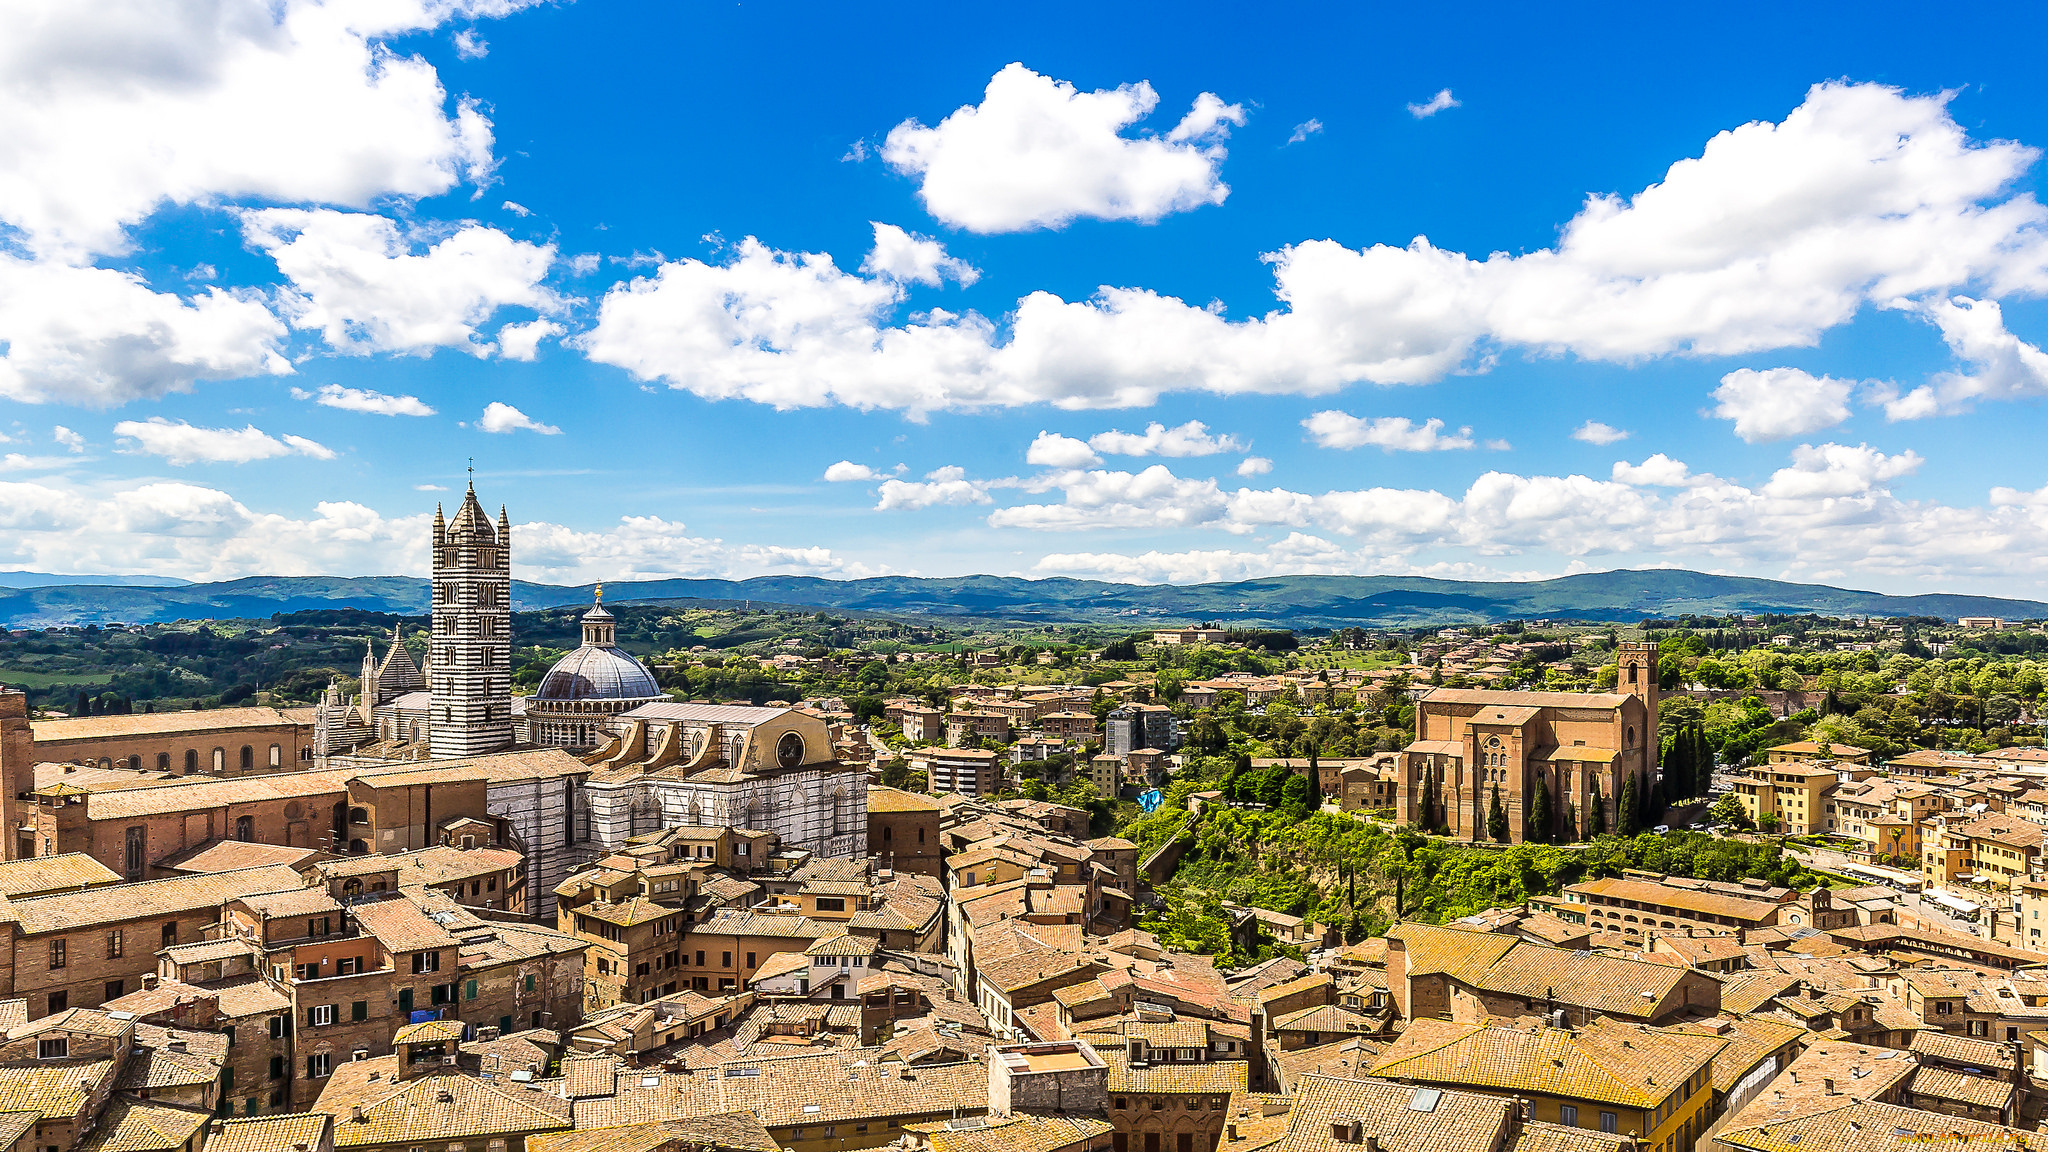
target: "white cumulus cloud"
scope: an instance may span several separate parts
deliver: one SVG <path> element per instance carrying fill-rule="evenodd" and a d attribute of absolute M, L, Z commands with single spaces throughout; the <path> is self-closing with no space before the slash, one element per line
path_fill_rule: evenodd
<path fill-rule="evenodd" d="M 2001 307 L 1994 301 L 1959 297 L 1930 301 L 1915 309 L 1937 326 L 1953 354 L 1971 370 L 1944 373 L 1904 395 L 1886 399 L 1884 407 L 1888 418 L 1897 421 L 1965 411 L 1979 399 L 2011 399 L 2048 394 L 2048 353 L 2006 330 Z"/>
<path fill-rule="evenodd" d="M 1713 415 L 1733 421 L 1735 434 L 1745 441 L 1755 443 L 1806 435 L 1838 425 L 1851 416 L 1850 401 L 1856 383 L 1823 376 L 1818 378 L 1800 369 L 1786 367 L 1764 370 L 1742 369 L 1725 374 L 1712 397 L 1718 402 Z"/>
<path fill-rule="evenodd" d="M 1572 438 L 1584 442 L 1603 446 L 1615 443 L 1630 437 L 1631 433 L 1595 420 L 1587 420 L 1570 434 Z"/>
<path fill-rule="evenodd" d="M 1017 302 L 1001 328 L 984 316 L 932 310 L 898 324 L 899 284 L 842 272 L 826 254 L 778 252 L 749 237 L 722 266 L 678 260 L 605 295 L 596 327 L 578 342 L 593 358 L 710 398 L 742 397 L 786 407 L 839 404 L 923 412 L 1049 402 L 1070 409 L 1149 405 L 1166 391 L 1322 395 L 1359 383 L 1427 383 L 1459 370 L 1482 370 L 1503 347 L 1623 363 L 1665 355 L 1720 356 L 1811 344 L 1862 309 L 1981 283 L 1983 296 L 2048 290 L 2048 211 L 2017 184 L 2037 155 L 2018 143 L 1973 141 L 1948 114 L 1945 96 L 1911 96 L 1876 84 L 1818 84 L 1781 123 L 1751 123 L 1722 133 L 1634 197 L 1592 196 L 1552 248 L 1476 259 L 1417 240 L 1354 250 L 1330 240 L 1303 241 L 1267 255 L 1281 308 L 1243 321 L 1141 288 L 1105 287 L 1084 302 L 1035 291 Z"/>
<path fill-rule="evenodd" d="M 1242 477 L 1250 477 L 1270 473 L 1273 468 L 1273 461 L 1267 458 L 1255 456 L 1249 456 L 1239 463 L 1235 473 Z"/>
<path fill-rule="evenodd" d="M 878 470 L 866 465 L 846 460 L 841 460 L 827 467 L 823 474 L 822 479 L 829 482 L 871 482 L 890 478 L 891 473 Z M 903 470 L 899 464 L 898 472 Z"/>
<path fill-rule="evenodd" d="M 1111 455 L 1133 456 L 1198 457 L 1245 450 L 1246 445 L 1234 435 L 1211 435 L 1202 421 L 1190 421 L 1170 429 L 1159 422 L 1150 422 L 1143 433 L 1127 433 L 1115 429 L 1089 437 L 1088 445 L 1095 451 Z"/>
<path fill-rule="evenodd" d="M 1091 467 L 1101 462 L 1101 458 L 1087 442 L 1074 438 L 1041 430 L 1027 450 L 1026 459 L 1029 464 L 1048 467 L 1066 469 Z"/>
<path fill-rule="evenodd" d="M 171 465 L 182 466 L 198 463 L 242 463 L 295 454 L 330 460 L 337 454 L 313 440 L 293 435 L 274 437 L 250 425 L 240 430 L 199 427 L 157 416 L 141 421 L 121 421 L 113 426 L 114 435 L 134 443 L 131 451 L 163 457 Z"/>
<path fill-rule="evenodd" d="M 1291 144 L 1303 142 L 1313 135 L 1323 133 L 1324 126 L 1320 120 L 1312 118 L 1295 126 L 1286 143 Z"/>
<path fill-rule="evenodd" d="M 1444 420 L 1432 418 L 1417 426 L 1407 417 L 1360 418 L 1338 410 L 1316 412 L 1301 422 L 1318 448 L 1351 449 L 1366 446 L 1378 447 L 1387 452 L 1402 451 L 1419 452 L 1472 449 L 1475 445 L 1470 427 L 1462 427 L 1450 435 L 1444 435 Z"/>
<path fill-rule="evenodd" d="M 4 163 L 0 163 L 0 219 L 19 229 L 35 253 L 75 259 L 86 253 L 124 251 L 128 228 L 165 203 L 190 204 L 225 196 L 362 206 L 381 196 L 423 197 L 443 193 L 462 180 L 486 181 L 493 166 L 491 124 L 468 99 L 453 108 L 434 68 L 421 57 L 392 51 L 385 42 L 456 19 L 501 15 L 525 6 L 524 0 L 227 0 L 125 0 L 89 5 L 60 0 L 22 0 L 0 8 L 0 122 L 7 125 Z"/>
<path fill-rule="evenodd" d="M 545 435 L 559 435 L 562 431 L 559 427 L 537 422 L 515 407 L 501 402 L 493 401 L 487 405 L 477 423 L 477 427 L 487 433 L 510 434 L 523 429 Z"/>
<path fill-rule="evenodd" d="M 20 259 L 0 253 L 0 397 L 24 402 L 106 407 L 188 390 L 199 381 L 291 372 L 281 351 L 286 329 L 264 304 L 246 294 L 213 288 L 187 297 L 152 290 L 140 277 L 126 272 Z"/>
<path fill-rule="evenodd" d="M 930 238 L 910 233 L 894 225 L 871 222 L 874 233 L 874 246 L 862 263 L 862 271 L 903 282 L 920 283 L 938 288 L 947 278 L 963 286 L 972 285 L 981 273 L 967 262 L 948 255 L 942 243 Z"/>
<path fill-rule="evenodd" d="M 961 107 L 932 128 L 908 120 L 891 130 L 881 150 L 882 158 L 899 172 L 920 177 L 919 196 L 935 219 L 979 234 L 1060 227 L 1079 217 L 1152 222 L 1168 214 L 1223 202 L 1230 189 L 1217 178 L 1230 125 L 1244 124 L 1243 108 L 1203 92 L 1180 122 L 1163 136 L 1126 136 L 1125 129 L 1151 115 L 1160 98 L 1144 81 L 1089 93 L 1013 62 L 990 79 L 981 104 Z"/>
<path fill-rule="evenodd" d="M 475 224 L 464 225 L 442 238 L 407 234 L 384 216 L 319 209 L 262 209 L 241 214 L 247 241 L 271 256 L 292 285 L 280 294 L 280 305 L 297 328 L 317 330 L 336 351 L 424 353 L 439 347 L 455 347 L 485 357 L 495 348 L 478 339 L 477 327 L 502 306 L 521 306 L 549 312 L 560 305 L 556 295 L 539 285 L 554 257 L 555 247 L 515 241 L 498 230 Z M 530 358 L 531 342 L 520 347 Z"/>
<path fill-rule="evenodd" d="M 295 400 L 311 400 L 322 406 L 348 411 L 387 416 L 434 416 L 437 410 L 417 397 L 409 395 L 391 395 L 367 389 L 359 389 L 336 384 L 325 384 L 312 393 L 295 387 L 290 392 Z"/>
<path fill-rule="evenodd" d="M 530 362 L 537 358 L 539 345 L 545 339 L 562 336 L 567 331 L 566 327 L 552 320 L 538 319 L 531 321 L 510 323 L 500 327 L 497 341 L 500 354 L 504 359 Z"/>
<path fill-rule="evenodd" d="M 85 450 L 86 442 L 83 436 L 75 431 L 63 425 L 57 425 L 53 427 L 52 440 L 64 446 L 74 453 L 81 453 Z"/>
<path fill-rule="evenodd" d="M 969 480 L 960 466 L 945 466 L 927 473 L 923 481 L 885 480 L 878 489 L 877 510 L 913 510 L 943 505 L 989 504 L 993 501 L 987 492 L 997 482 Z"/>
<path fill-rule="evenodd" d="M 1461 102 L 1453 97 L 1451 89 L 1445 88 L 1440 90 L 1426 102 L 1408 104 L 1407 109 L 1412 116 L 1418 119 L 1428 118 L 1444 110 L 1461 106 Z"/>

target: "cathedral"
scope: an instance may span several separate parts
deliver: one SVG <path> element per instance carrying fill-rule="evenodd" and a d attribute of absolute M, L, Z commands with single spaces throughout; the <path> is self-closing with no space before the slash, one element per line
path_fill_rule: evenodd
<path fill-rule="evenodd" d="M 826 856 L 864 856 L 867 772 L 836 760 L 825 721 L 794 709 L 680 704 L 669 699 L 645 664 L 617 646 L 616 619 L 598 600 L 582 619 L 582 644 L 553 663 L 532 696 L 514 697 L 511 684 L 511 525 L 502 505 L 494 523 L 478 501 L 472 484 L 451 520 L 437 507 L 432 532 L 431 624 L 425 657 L 416 663 L 396 628 L 382 660 L 365 651 L 358 693 L 352 699 L 331 683 L 315 714 L 314 753 L 321 767 L 468 758 L 540 748 L 561 748 L 591 766 L 574 784 L 564 840 L 597 851 L 620 848 L 628 837 L 679 825 L 740 827 L 776 834 L 782 845 Z"/>

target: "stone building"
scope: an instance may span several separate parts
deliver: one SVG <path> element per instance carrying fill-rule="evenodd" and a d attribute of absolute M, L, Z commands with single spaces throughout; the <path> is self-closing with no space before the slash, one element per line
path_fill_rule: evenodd
<path fill-rule="evenodd" d="M 1443 820 L 1454 837 L 1485 839 L 1492 798 L 1497 791 L 1506 814 L 1511 843 L 1528 839 L 1538 785 L 1548 794 L 1552 825 L 1548 834 L 1587 835 L 1593 802 L 1603 805 L 1605 828 L 1617 828 L 1617 800 L 1625 780 L 1636 779 L 1638 796 L 1658 779 L 1656 644 L 1624 642 L 1618 646 L 1618 689 L 1607 693 L 1526 692 L 1439 688 L 1425 694 L 1416 704 L 1416 740 L 1403 752 L 1396 791 L 1396 820 L 1421 823 L 1424 799 L 1433 784 Z"/>
<path fill-rule="evenodd" d="M 935 877 L 942 875 L 942 854 L 940 844 L 940 804 L 930 796 L 872 785 L 867 791 L 868 845 L 884 867 Z"/>
<path fill-rule="evenodd" d="M 294 712 L 269 707 L 239 707 L 197 711 L 37 720 L 29 723 L 34 738 L 33 750 L 21 762 L 72 762 L 114 767 L 228 777 L 304 769 L 312 759 L 312 731 Z"/>

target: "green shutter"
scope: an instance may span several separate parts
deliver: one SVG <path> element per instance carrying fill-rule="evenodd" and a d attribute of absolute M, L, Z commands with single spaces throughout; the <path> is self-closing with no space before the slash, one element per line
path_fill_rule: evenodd
<path fill-rule="evenodd" d="M 413 991 L 411 987 L 401 988 L 399 995 L 399 1008 L 401 1012 L 409 1013 L 413 1006 Z"/>
<path fill-rule="evenodd" d="M 471 979 L 466 982 L 465 991 L 465 998 L 469 1000 L 474 1000 L 478 998 L 478 980 Z"/>
<path fill-rule="evenodd" d="M 535 988 L 535 977 L 530 974 L 525 977 L 524 984 L 525 991 L 532 992 Z"/>
<path fill-rule="evenodd" d="M 499 1026 L 502 1034 L 510 1034 L 513 1029 L 513 1017 L 510 1015 L 505 1015 L 500 1017 Z"/>
<path fill-rule="evenodd" d="M 362 1021 L 367 1019 L 367 1001 L 354 1001 L 351 1007 L 351 1021 Z"/>

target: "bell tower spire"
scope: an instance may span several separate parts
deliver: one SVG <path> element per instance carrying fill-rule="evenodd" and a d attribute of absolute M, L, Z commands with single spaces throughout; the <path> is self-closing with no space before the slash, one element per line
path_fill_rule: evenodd
<path fill-rule="evenodd" d="M 429 657 L 433 672 L 429 680 L 431 753 L 435 758 L 477 755 L 504 750 L 513 743 L 509 680 L 510 630 L 509 524 L 503 509 L 495 527 L 474 494 L 472 462 L 470 484 L 453 518 L 443 525 L 437 512 L 433 573 L 433 618 Z"/>

